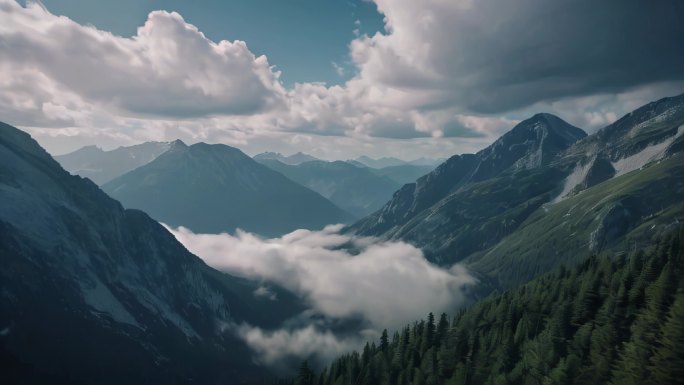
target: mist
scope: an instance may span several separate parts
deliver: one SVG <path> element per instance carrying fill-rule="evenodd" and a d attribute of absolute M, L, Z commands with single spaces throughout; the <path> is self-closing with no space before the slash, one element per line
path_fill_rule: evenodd
<path fill-rule="evenodd" d="M 466 288 L 476 282 L 463 266 L 455 265 L 447 269 L 432 264 L 425 259 L 421 250 L 405 242 L 386 241 L 368 237 L 358 237 L 340 233 L 341 225 L 331 225 L 320 231 L 298 230 L 278 238 L 267 239 L 239 230 L 234 234 L 196 234 L 186 228 L 168 228 L 181 243 L 211 266 L 221 271 L 259 281 L 263 284 L 254 294 L 259 296 L 270 295 L 263 285 L 276 284 L 296 294 L 311 307 L 310 313 L 316 313 L 329 319 L 361 321 L 356 333 L 334 334 L 326 324 L 320 322 L 272 331 L 263 330 L 245 324 L 232 326 L 231 330 L 247 342 L 257 355 L 256 360 L 270 365 L 288 356 L 308 357 L 318 355 L 333 357 L 356 348 L 383 329 L 396 330 L 409 323 L 425 317 L 427 313 L 453 312 L 466 301 Z"/>

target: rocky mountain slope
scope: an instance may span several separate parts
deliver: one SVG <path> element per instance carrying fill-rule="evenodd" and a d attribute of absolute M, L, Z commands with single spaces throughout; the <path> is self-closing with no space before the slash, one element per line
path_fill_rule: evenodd
<path fill-rule="evenodd" d="M 419 178 L 434 170 L 436 166 L 426 165 L 419 165 L 405 164 L 407 165 L 390 166 L 377 169 L 369 168 L 370 171 L 378 175 L 387 177 L 401 185 L 414 182 Z"/>
<path fill-rule="evenodd" d="M 248 348 L 225 331 L 230 323 L 243 321 L 272 326 L 295 313 L 297 306 L 287 300 L 277 305 L 266 299 L 260 300 L 252 295 L 257 285 L 215 271 L 189 252 L 163 227 L 141 211 L 124 209 L 89 180 L 67 173 L 27 134 L 5 124 L 0 124 L 0 305 L 0 351 L 4 383 L 100 384 L 195 383 L 261 383 L 265 372 L 251 363 Z"/>
<path fill-rule="evenodd" d="M 307 162 L 314 161 L 318 161 L 319 159 L 307 154 L 300 152 L 287 156 L 280 153 L 274 152 L 264 152 L 254 156 L 253 159 L 260 162 L 267 160 L 273 160 L 281 162 L 288 165 L 298 165 Z"/>
<path fill-rule="evenodd" d="M 551 115 L 540 114 L 522 122 L 490 146 L 478 153 L 454 156 L 415 183 L 403 186 L 381 210 L 351 226 L 350 230 L 359 234 L 406 240 L 422 248 L 431 260 L 443 264 L 465 261 L 474 270 L 506 287 L 522 282 L 565 261 L 573 254 L 572 260 L 578 260 L 599 250 L 624 250 L 628 243 L 645 237 L 644 228 L 657 228 L 682 218 L 682 132 L 684 121 L 684 94 L 648 104 L 588 137 L 580 130 Z M 537 250 L 541 246 L 554 249 L 555 259 Z"/>

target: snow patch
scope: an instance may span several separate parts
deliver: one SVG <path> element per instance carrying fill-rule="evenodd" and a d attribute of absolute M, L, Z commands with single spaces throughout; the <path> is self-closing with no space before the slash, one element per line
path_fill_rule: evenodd
<path fill-rule="evenodd" d="M 578 165 L 573 171 L 565 180 L 563 189 L 557 197 L 553 199 L 552 203 L 557 203 L 561 201 L 569 195 L 577 185 L 581 183 L 586 177 L 594 161 L 592 160 L 583 165 Z"/>
<path fill-rule="evenodd" d="M 642 128 L 665 121 L 671 117 L 680 110 L 682 106 L 678 105 L 668 109 L 657 115 L 647 120 L 640 123 L 634 127 L 631 131 L 635 133 Z"/>
<path fill-rule="evenodd" d="M 638 153 L 618 160 L 618 161 L 611 163 L 616 172 L 615 176 L 623 175 L 632 171 L 640 169 L 648 163 L 661 159 L 665 154 L 666 150 L 684 131 L 684 126 L 680 126 L 676 134 L 669 138 L 659 143 L 650 145 Z"/>

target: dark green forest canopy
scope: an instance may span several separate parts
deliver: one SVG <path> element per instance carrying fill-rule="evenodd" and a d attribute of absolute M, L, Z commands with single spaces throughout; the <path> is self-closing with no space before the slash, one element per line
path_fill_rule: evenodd
<path fill-rule="evenodd" d="M 296 379 L 277 381 L 281 384 L 309 385 L 446 384 L 460 385 L 499 384 L 541 385 L 546 384 L 610 384 L 614 385 L 645 384 L 684 384 L 684 225 L 668 236 L 656 242 L 650 249 L 633 252 L 629 255 L 592 257 L 573 269 L 561 268 L 518 288 L 494 295 L 460 313 L 451 320 L 444 314 L 436 320 L 432 314 L 388 337 L 386 331 L 378 343 L 367 343 L 363 350 L 340 357 L 318 374 L 303 362 Z"/>

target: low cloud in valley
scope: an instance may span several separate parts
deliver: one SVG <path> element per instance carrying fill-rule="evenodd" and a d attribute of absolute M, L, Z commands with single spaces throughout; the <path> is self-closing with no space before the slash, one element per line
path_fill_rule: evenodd
<path fill-rule="evenodd" d="M 341 336 L 334 334 L 321 323 L 299 326 L 290 330 L 266 331 L 243 324 L 232 328 L 257 352 L 260 361 L 267 363 L 275 362 L 283 356 L 306 357 L 315 352 L 337 354 L 358 347 L 361 342 L 385 328 L 393 330 L 423 317 L 429 312 L 454 312 L 466 299 L 465 288 L 476 281 L 462 266 L 456 265 L 446 270 L 428 262 L 420 250 L 409 244 L 341 234 L 339 225 L 327 227 L 320 231 L 298 230 L 279 238 L 265 239 L 239 230 L 234 234 L 196 234 L 185 228 L 169 229 L 188 249 L 216 269 L 262 282 L 279 285 L 296 294 L 310 305 L 311 311 L 329 319 L 361 321 L 356 334 Z"/>

